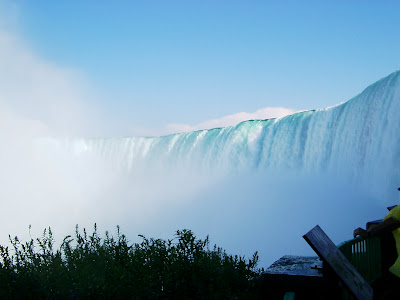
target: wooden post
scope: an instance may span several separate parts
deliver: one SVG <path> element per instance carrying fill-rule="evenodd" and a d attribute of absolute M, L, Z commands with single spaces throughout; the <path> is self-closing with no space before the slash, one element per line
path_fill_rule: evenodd
<path fill-rule="evenodd" d="M 321 228 L 317 225 L 305 235 L 303 237 L 323 261 L 327 263 L 333 270 L 348 289 L 360 300 L 373 300 L 373 290 L 366 280 L 362 277 L 354 267 L 343 254 L 329 238 Z"/>

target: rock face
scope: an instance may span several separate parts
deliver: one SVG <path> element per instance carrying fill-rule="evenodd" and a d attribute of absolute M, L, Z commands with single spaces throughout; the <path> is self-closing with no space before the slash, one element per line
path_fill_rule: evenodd
<path fill-rule="evenodd" d="M 268 268 L 266 269 L 265 273 L 268 274 L 293 275 L 306 276 L 322 276 L 322 261 L 317 257 L 311 257 L 286 255 L 281 258 L 275 262 Z"/>

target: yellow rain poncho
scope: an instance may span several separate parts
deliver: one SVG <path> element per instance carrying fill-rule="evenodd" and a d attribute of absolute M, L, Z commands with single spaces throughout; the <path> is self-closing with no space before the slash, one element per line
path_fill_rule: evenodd
<path fill-rule="evenodd" d="M 400 277 L 400 228 L 398 228 L 392 231 L 395 240 L 397 252 L 398 256 L 395 262 L 389 269 L 390 273 L 391 272 L 398 277 Z M 400 205 L 398 205 L 390 211 L 384 220 L 388 219 L 390 217 L 400 221 Z"/>

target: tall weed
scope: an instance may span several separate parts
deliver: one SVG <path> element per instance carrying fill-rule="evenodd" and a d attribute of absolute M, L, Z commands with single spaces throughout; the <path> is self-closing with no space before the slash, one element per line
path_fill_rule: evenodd
<path fill-rule="evenodd" d="M 51 228 L 45 229 L 41 237 L 27 242 L 20 241 L 18 237 L 10 238 L 12 248 L 0 246 L 0 298 L 78 299 L 85 298 L 113 298 L 154 299 L 180 298 L 201 299 L 234 299 L 256 297 L 256 282 L 262 270 L 257 268 L 258 256 L 256 252 L 250 260 L 240 256 L 228 255 L 225 251 L 216 245 L 210 249 L 208 237 L 203 240 L 196 238 L 192 231 L 186 229 L 177 231 L 174 238 L 170 240 L 147 238 L 143 235 L 140 243 L 130 244 L 118 226 L 116 238 L 107 232 L 103 238 L 99 236 L 96 223 L 90 235 L 84 228 L 81 232 L 77 225 L 74 237 L 69 235 L 64 238 L 59 248 L 55 249 L 55 243 Z"/>

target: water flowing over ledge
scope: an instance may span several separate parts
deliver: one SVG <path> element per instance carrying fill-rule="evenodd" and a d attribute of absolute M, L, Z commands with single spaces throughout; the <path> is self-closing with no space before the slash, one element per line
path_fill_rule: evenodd
<path fill-rule="evenodd" d="M 70 151 L 76 156 L 93 155 L 100 157 L 119 169 L 129 173 L 158 166 L 168 169 L 184 168 L 206 172 L 221 171 L 225 173 L 258 170 L 281 171 L 286 170 L 311 173 L 328 173 L 348 178 L 362 185 L 373 195 L 385 195 L 393 198 L 396 185 L 400 185 L 400 98 L 400 70 L 367 87 L 363 92 L 349 101 L 331 108 L 307 111 L 276 119 L 245 121 L 233 127 L 220 128 L 184 133 L 180 133 L 159 137 L 128 137 L 124 138 L 56 140 L 48 139 L 42 140 L 42 145 L 50 145 Z"/>

